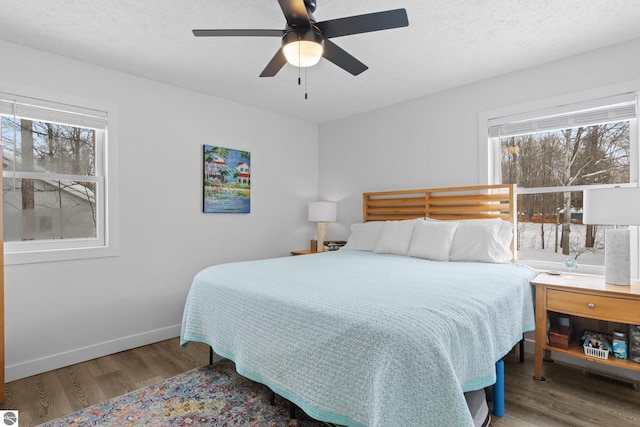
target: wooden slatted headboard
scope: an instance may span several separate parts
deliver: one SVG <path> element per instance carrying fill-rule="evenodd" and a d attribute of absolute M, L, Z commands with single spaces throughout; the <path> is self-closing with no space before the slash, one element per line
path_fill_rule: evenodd
<path fill-rule="evenodd" d="M 371 192 L 363 194 L 363 221 L 401 220 L 419 218 L 429 218 L 443 220 L 490 218 L 500 218 L 506 221 L 516 224 L 516 207 L 515 184 L 500 184 L 498 185 L 487 185 L 429 189 Z"/>

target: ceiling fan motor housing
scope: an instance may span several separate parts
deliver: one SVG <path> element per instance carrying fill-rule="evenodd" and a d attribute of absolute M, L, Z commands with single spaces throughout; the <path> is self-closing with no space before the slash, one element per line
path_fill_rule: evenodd
<path fill-rule="evenodd" d="M 311 28 L 298 28 L 288 27 L 282 39 L 282 45 L 283 47 L 288 44 L 294 42 L 300 41 L 304 41 L 313 42 L 322 45 L 324 44 L 324 39 L 320 31 L 314 26 Z"/>
<path fill-rule="evenodd" d="M 309 14 L 310 16 L 316 9 L 317 1 L 315 0 L 304 0 L 304 3 Z"/>

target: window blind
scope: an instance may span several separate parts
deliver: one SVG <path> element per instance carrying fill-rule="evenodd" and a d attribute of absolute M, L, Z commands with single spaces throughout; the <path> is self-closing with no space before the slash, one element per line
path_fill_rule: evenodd
<path fill-rule="evenodd" d="M 515 136 L 541 132 L 550 131 L 622 121 L 637 118 L 637 93 L 633 92 L 576 104 L 561 106 L 532 113 L 527 113 L 491 119 L 488 122 L 488 133 L 490 138 Z"/>
<path fill-rule="evenodd" d="M 0 114 L 14 116 L 39 121 L 52 122 L 79 127 L 103 130 L 107 129 L 107 113 L 103 111 L 95 110 L 71 105 L 52 102 L 44 100 L 36 99 L 0 92 Z"/>

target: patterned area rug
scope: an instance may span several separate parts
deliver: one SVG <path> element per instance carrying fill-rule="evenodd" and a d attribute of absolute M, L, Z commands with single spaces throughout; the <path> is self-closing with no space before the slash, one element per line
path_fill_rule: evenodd
<path fill-rule="evenodd" d="M 327 424 L 311 419 L 299 410 L 296 411 L 300 419 L 291 419 L 289 415 L 289 403 L 277 396 L 274 407 L 270 405 L 271 392 L 267 387 L 244 378 L 237 374 L 233 363 L 227 360 L 223 360 L 212 365 L 195 369 L 171 378 L 161 383 L 134 391 L 108 401 L 40 425 L 42 427 L 99 426 L 265 426 L 309 427 L 327 426 Z"/>

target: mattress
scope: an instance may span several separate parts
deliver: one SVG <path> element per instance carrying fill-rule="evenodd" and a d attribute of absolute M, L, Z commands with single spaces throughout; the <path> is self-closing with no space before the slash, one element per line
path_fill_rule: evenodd
<path fill-rule="evenodd" d="M 470 412 L 474 427 L 485 427 L 489 425 L 490 421 L 490 414 L 484 389 L 474 391 L 465 393 L 465 399 Z"/>

